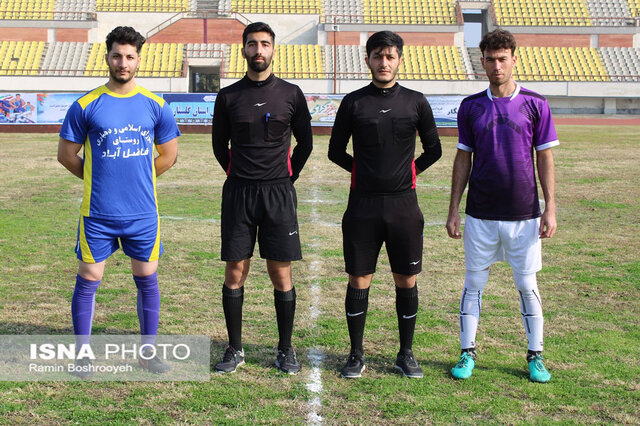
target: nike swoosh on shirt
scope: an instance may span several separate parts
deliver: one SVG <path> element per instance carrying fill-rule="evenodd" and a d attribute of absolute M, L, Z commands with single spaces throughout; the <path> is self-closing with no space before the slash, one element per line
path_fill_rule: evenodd
<path fill-rule="evenodd" d="M 291 236 L 298 233 L 296 232 L 298 231 L 292 231 L 294 232 L 289 232 L 289 236 Z"/>
<path fill-rule="evenodd" d="M 347 316 L 349 317 L 353 317 L 358 316 L 364 314 L 364 311 L 360 311 L 362 312 L 354 313 L 347 312 Z"/>
<path fill-rule="evenodd" d="M 402 315 L 402 318 L 405 319 L 410 319 L 414 317 L 416 317 L 417 313 L 409 316 L 405 315 Z"/>
<path fill-rule="evenodd" d="M 388 109 L 386 110 L 383 109 L 378 112 L 385 114 L 390 111 L 392 110 L 390 109 Z"/>
<path fill-rule="evenodd" d="M 257 103 L 252 106 L 256 107 L 260 107 L 266 104 L 268 102 L 263 102 L 265 103 Z"/>

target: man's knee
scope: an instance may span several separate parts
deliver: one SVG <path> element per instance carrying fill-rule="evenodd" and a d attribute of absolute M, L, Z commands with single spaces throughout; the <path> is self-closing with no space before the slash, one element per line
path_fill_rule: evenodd
<path fill-rule="evenodd" d="M 479 291 L 483 290 L 488 280 L 489 274 L 489 270 L 488 268 L 484 270 L 477 271 L 466 270 L 464 287 L 468 290 L 473 291 Z"/>

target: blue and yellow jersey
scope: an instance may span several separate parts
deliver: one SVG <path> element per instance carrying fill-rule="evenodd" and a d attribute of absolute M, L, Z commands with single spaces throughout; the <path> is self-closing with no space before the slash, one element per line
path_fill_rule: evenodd
<path fill-rule="evenodd" d="M 163 144 L 177 137 L 180 133 L 169 105 L 160 97 L 139 86 L 125 95 L 116 94 L 105 86 L 101 86 L 84 95 L 74 102 L 68 111 L 60 132 L 60 138 L 84 145 L 84 191 L 80 215 L 106 219 L 123 219 L 157 215 L 156 186 L 156 177 L 154 165 L 154 144 Z"/>

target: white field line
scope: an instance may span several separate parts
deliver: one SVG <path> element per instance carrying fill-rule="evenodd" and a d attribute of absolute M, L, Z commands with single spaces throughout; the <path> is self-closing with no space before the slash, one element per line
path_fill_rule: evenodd
<path fill-rule="evenodd" d="M 324 420 L 320 413 L 322 406 L 321 396 L 323 391 L 322 376 L 320 367 L 325 357 L 324 353 L 318 348 L 312 347 L 308 352 L 308 358 L 311 368 L 306 387 L 312 396 L 307 404 L 308 408 L 307 424 L 314 425 L 320 425 L 324 423 Z M 309 306 L 311 324 L 311 328 L 315 327 L 317 319 L 321 312 L 320 306 L 321 294 L 321 289 L 318 283 L 322 268 L 322 261 L 320 257 L 311 262 L 310 268 L 311 274 L 311 279 L 310 294 L 311 298 Z M 315 228 L 321 224 L 320 218 L 317 211 L 318 199 L 317 189 L 313 188 L 311 192 L 314 201 L 312 204 L 311 215 L 311 221 Z M 311 245 L 314 250 L 318 249 L 319 244 L 315 242 Z"/>

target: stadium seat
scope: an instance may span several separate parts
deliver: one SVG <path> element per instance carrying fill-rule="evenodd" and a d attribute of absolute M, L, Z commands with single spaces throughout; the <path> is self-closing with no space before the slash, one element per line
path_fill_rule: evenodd
<path fill-rule="evenodd" d="M 511 25 L 544 26 L 558 25 L 565 26 L 590 26 L 592 24 L 586 0 L 494 0 L 493 4 L 498 25 Z"/>
<path fill-rule="evenodd" d="M 610 81 L 608 73 L 602 62 L 597 48 L 549 47 L 519 47 L 516 52 L 519 59 L 514 71 L 514 79 L 522 81 Z"/>

